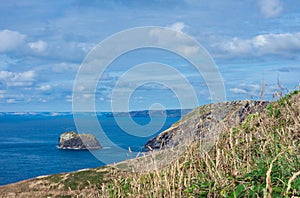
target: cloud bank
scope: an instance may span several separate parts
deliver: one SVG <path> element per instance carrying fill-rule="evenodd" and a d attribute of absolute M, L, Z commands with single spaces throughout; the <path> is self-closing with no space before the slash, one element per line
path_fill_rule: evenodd
<path fill-rule="evenodd" d="M 8 52 L 12 51 L 16 49 L 24 43 L 26 38 L 26 35 L 19 33 L 20 32 L 5 29 L 0 31 L 0 51 L 1 53 Z"/>
<path fill-rule="evenodd" d="M 270 34 L 258 35 L 254 37 L 249 39 L 235 38 L 230 39 L 214 45 L 213 47 L 218 50 L 220 54 L 231 57 L 244 56 L 255 56 L 274 55 L 278 55 L 283 57 L 292 58 L 299 56 L 300 48 L 300 31 L 295 33 Z"/>

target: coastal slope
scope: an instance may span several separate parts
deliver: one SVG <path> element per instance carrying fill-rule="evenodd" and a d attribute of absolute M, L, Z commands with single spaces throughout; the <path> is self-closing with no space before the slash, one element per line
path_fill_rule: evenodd
<path fill-rule="evenodd" d="M 191 144 L 181 157 L 173 161 L 169 166 L 150 172 L 126 172 L 119 170 L 114 166 L 107 166 L 99 168 L 82 170 L 75 172 L 45 176 L 0 187 L 0 197 L 83 197 L 223 197 L 285 197 L 300 196 L 300 91 L 295 91 L 274 102 L 237 101 L 197 108 L 188 114 L 170 128 L 151 140 L 146 144 L 152 146 L 154 156 L 158 148 L 165 149 L 177 144 L 178 137 L 182 137 L 182 133 L 189 133 L 195 137 Z M 208 126 L 218 128 L 218 138 L 209 150 L 203 151 L 203 143 L 209 135 L 204 129 Z M 118 164 L 120 165 L 141 162 L 140 158 Z M 162 146 L 161 142 L 168 142 Z"/>

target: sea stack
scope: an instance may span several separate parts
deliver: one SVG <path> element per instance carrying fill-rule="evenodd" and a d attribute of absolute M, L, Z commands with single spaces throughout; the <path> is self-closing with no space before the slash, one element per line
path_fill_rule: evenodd
<path fill-rule="evenodd" d="M 89 149 L 100 149 L 101 147 L 100 143 L 98 141 L 94 135 L 90 134 L 79 134 L 74 131 L 69 131 L 71 132 L 65 132 L 61 134 L 58 141 L 58 146 L 56 146 L 60 149 L 74 149 L 78 150 Z"/>

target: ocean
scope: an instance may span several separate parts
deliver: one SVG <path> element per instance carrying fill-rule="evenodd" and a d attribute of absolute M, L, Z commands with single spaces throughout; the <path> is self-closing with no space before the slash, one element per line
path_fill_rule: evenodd
<path fill-rule="evenodd" d="M 80 169 L 103 166 L 105 163 L 95 157 L 92 153 L 87 150 L 65 150 L 57 149 L 57 143 L 60 134 L 67 131 L 76 130 L 73 117 L 69 114 L 35 113 L 27 114 L 1 114 L 0 116 L 0 185 L 3 185 L 39 176 L 74 171 Z M 181 117 L 168 117 L 160 130 L 156 133 L 146 137 L 135 137 L 124 132 L 117 124 L 114 117 L 99 115 L 98 119 L 109 139 L 124 149 L 130 148 L 135 151 L 142 150 L 145 143 L 152 137 L 171 126 L 174 122 L 178 121 Z M 101 150 L 97 151 L 97 155 L 101 156 L 101 159 L 112 158 L 116 155 L 117 150 L 107 145 L 98 138 L 100 143 L 103 147 Z M 142 125 L 148 124 L 151 118 L 147 117 L 137 117 L 133 120 Z M 160 118 L 154 118 L 151 122 L 160 122 Z M 125 123 L 127 118 L 121 118 Z M 86 116 L 87 123 L 90 118 Z"/>

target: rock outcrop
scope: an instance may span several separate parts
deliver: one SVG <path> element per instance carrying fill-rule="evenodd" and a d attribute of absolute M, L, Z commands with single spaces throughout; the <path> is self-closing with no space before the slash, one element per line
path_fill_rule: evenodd
<path fill-rule="evenodd" d="M 61 149 L 100 149 L 101 147 L 100 143 L 98 141 L 94 135 L 90 134 L 79 134 L 73 131 L 69 132 L 64 132 L 64 133 L 60 135 L 58 142 L 58 148 Z"/>
<path fill-rule="evenodd" d="M 197 108 L 182 118 L 181 120 L 174 124 L 168 129 L 164 131 L 157 136 L 149 140 L 145 145 L 145 149 L 149 151 L 152 150 L 157 150 L 166 148 L 175 147 L 180 144 L 188 144 L 192 141 L 195 141 L 201 139 L 215 138 L 223 131 L 227 128 L 231 128 L 240 124 L 244 121 L 249 114 L 258 113 L 263 111 L 270 102 L 258 101 L 235 101 L 231 102 L 225 102 L 205 105 Z"/>

